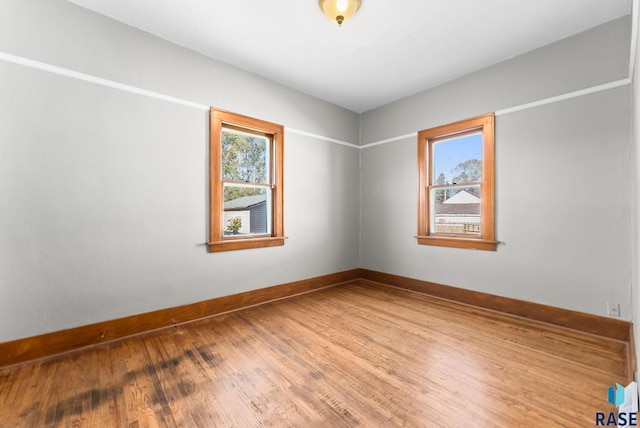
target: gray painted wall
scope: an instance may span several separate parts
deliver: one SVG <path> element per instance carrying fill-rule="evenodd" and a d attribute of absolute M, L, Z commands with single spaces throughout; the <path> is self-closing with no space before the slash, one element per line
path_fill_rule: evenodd
<path fill-rule="evenodd" d="M 417 245 L 415 240 L 417 217 L 416 139 L 412 138 L 364 148 L 361 152 L 361 267 L 464 288 L 606 316 L 608 301 L 621 303 L 623 319 L 631 320 L 632 244 L 631 230 L 635 228 L 632 195 L 633 172 L 631 126 L 631 85 L 625 86 L 521 111 L 499 115 L 496 119 L 496 220 L 497 238 L 501 243 L 497 253 Z M 364 114 L 362 120 L 363 143 L 369 143 L 482 114 L 626 78 L 629 58 L 629 19 L 621 19 L 555 44 Z"/>
<path fill-rule="evenodd" d="M 207 112 L 0 61 L 0 202 L 0 342 L 167 307 L 185 304 L 358 267 L 359 208 L 356 196 L 359 190 L 358 150 L 286 131 L 285 137 L 285 232 L 289 238 L 283 247 L 210 254 L 206 250 L 208 215 L 208 117 Z M 0 18 L 0 51 L 5 52 L 280 123 L 288 127 L 357 143 L 359 128 L 356 114 L 205 57 L 59 0 L 3 0 Z M 315 216 L 312 226 L 306 219 Z"/>
<path fill-rule="evenodd" d="M 582 33 L 442 85 L 362 114 L 361 123 L 361 141 L 363 145 L 494 111 L 505 109 L 628 77 L 629 57 L 630 18 L 624 17 Z"/>
<path fill-rule="evenodd" d="M 0 51 L 85 73 L 168 95 L 275 122 L 293 128 L 357 144 L 359 136 L 358 114 L 306 95 L 248 72 L 161 40 L 156 37 L 61 0 L 0 0 Z"/>
<path fill-rule="evenodd" d="M 633 310 L 632 319 L 634 323 L 634 334 L 636 349 L 636 358 L 640 358 L 640 275 L 640 258 L 639 247 L 640 225 L 640 84 L 638 80 L 640 77 L 640 44 L 636 44 L 633 81 L 633 112 L 632 116 L 633 130 L 633 149 L 630 157 L 633 163 L 632 198 L 633 221 L 631 234 L 632 238 L 632 266 L 633 270 L 632 289 L 632 302 Z M 640 14 L 638 18 L 640 21 Z"/>
<path fill-rule="evenodd" d="M 0 201 L 0 342 L 166 307 L 170 307 L 343 270 L 361 267 L 602 315 L 606 314 L 606 301 L 620 301 L 624 319 L 631 319 L 631 285 L 637 283 L 637 171 L 631 127 L 631 85 L 496 117 L 497 237 L 503 243 L 495 253 L 416 245 L 416 143 L 414 137 L 359 150 L 291 132 L 295 129 L 344 141 L 365 144 L 627 77 L 630 19 L 622 19 L 362 115 L 357 114 L 174 45 L 60 0 L 0 0 L 0 51 L 279 123 L 288 128 L 285 138 L 285 230 L 289 238 L 284 247 L 211 254 L 206 252 L 208 119 L 203 111 L 0 61 Z"/>

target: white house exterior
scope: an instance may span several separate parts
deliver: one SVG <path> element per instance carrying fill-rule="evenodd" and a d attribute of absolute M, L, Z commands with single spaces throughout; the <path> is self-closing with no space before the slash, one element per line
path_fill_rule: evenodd
<path fill-rule="evenodd" d="M 435 228 L 434 232 L 439 233 L 474 234 L 479 234 L 480 230 L 480 198 L 464 190 L 462 190 L 452 197 L 441 203 L 435 203 L 435 220 L 433 226 Z"/>

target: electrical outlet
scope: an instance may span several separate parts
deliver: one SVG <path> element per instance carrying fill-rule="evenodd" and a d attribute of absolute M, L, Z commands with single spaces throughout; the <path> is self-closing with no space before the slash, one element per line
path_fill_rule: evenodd
<path fill-rule="evenodd" d="M 608 302 L 607 305 L 608 311 L 608 315 L 614 317 L 620 317 L 620 304 L 618 303 L 614 303 Z"/>

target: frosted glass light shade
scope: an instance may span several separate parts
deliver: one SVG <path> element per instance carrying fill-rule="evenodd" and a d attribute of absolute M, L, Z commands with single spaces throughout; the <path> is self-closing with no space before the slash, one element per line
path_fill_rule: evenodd
<path fill-rule="evenodd" d="M 331 22 L 336 23 L 340 26 L 345 22 L 351 19 L 358 10 L 361 4 L 361 0 L 319 0 L 319 5 L 324 14 Z"/>

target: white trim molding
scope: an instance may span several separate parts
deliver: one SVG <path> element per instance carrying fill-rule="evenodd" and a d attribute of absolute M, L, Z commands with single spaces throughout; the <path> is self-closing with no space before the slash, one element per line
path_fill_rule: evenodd
<path fill-rule="evenodd" d="M 25 66 L 35 69 L 46 71 L 51 73 L 116 89 L 148 97 L 170 102 L 177 104 L 202 110 L 209 111 L 211 107 L 205 105 L 137 87 L 87 74 L 37 61 L 6 53 L 0 51 L 0 60 L 7 62 Z"/>
<path fill-rule="evenodd" d="M 635 63 L 636 59 L 636 51 L 638 39 L 638 22 L 639 14 L 640 0 L 633 0 L 632 5 L 632 9 L 631 13 L 632 19 L 632 25 L 630 45 L 629 67 L 628 76 L 630 80 L 633 80 L 634 76 Z"/>
<path fill-rule="evenodd" d="M 562 101 L 586 95 L 604 91 L 627 85 L 631 83 L 630 78 L 626 78 L 615 81 L 575 91 L 527 103 L 517 106 L 499 110 L 494 113 L 497 116 L 499 116 L 524 110 L 537 107 Z"/>
<path fill-rule="evenodd" d="M 79 80 L 88 82 L 180 105 L 205 111 L 210 111 L 210 106 L 145 89 L 57 66 L 3 52 L 0 52 L 0 61 L 3 61 L 36 69 Z M 499 116 L 566 100 L 631 84 L 633 77 L 635 57 L 635 48 L 637 41 L 637 26 L 638 4 L 640 0 L 633 0 L 632 12 L 634 21 L 632 29 L 629 77 L 611 82 L 547 98 L 496 111 L 494 115 Z M 292 128 L 284 127 L 287 132 L 337 144 L 360 150 L 397 141 L 417 137 L 417 131 L 406 134 L 360 145 Z"/>
<path fill-rule="evenodd" d="M 355 144 L 328 137 L 312 133 L 288 127 L 285 127 L 285 132 L 293 133 L 299 135 L 310 137 L 316 139 L 333 143 L 357 149 L 361 149 L 362 147 Z"/>
<path fill-rule="evenodd" d="M 358 147 L 361 149 L 369 148 L 375 146 L 393 142 L 409 138 L 413 138 L 417 137 L 418 133 L 419 132 L 413 132 L 408 134 L 407 134 L 382 140 L 370 143 L 360 146 Z"/>
<path fill-rule="evenodd" d="M 82 81 L 88 82 L 107 87 L 172 103 L 205 111 L 210 111 L 210 106 L 194 102 L 152 91 L 115 81 L 98 77 L 88 74 L 26 58 L 3 52 L 0 52 L 0 60 L 11 63 L 24 66 L 35 69 L 44 71 Z M 361 147 L 355 144 L 316 134 L 287 127 L 284 128 L 288 132 L 338 144 L 353 148 L 360 149 Z"/>

